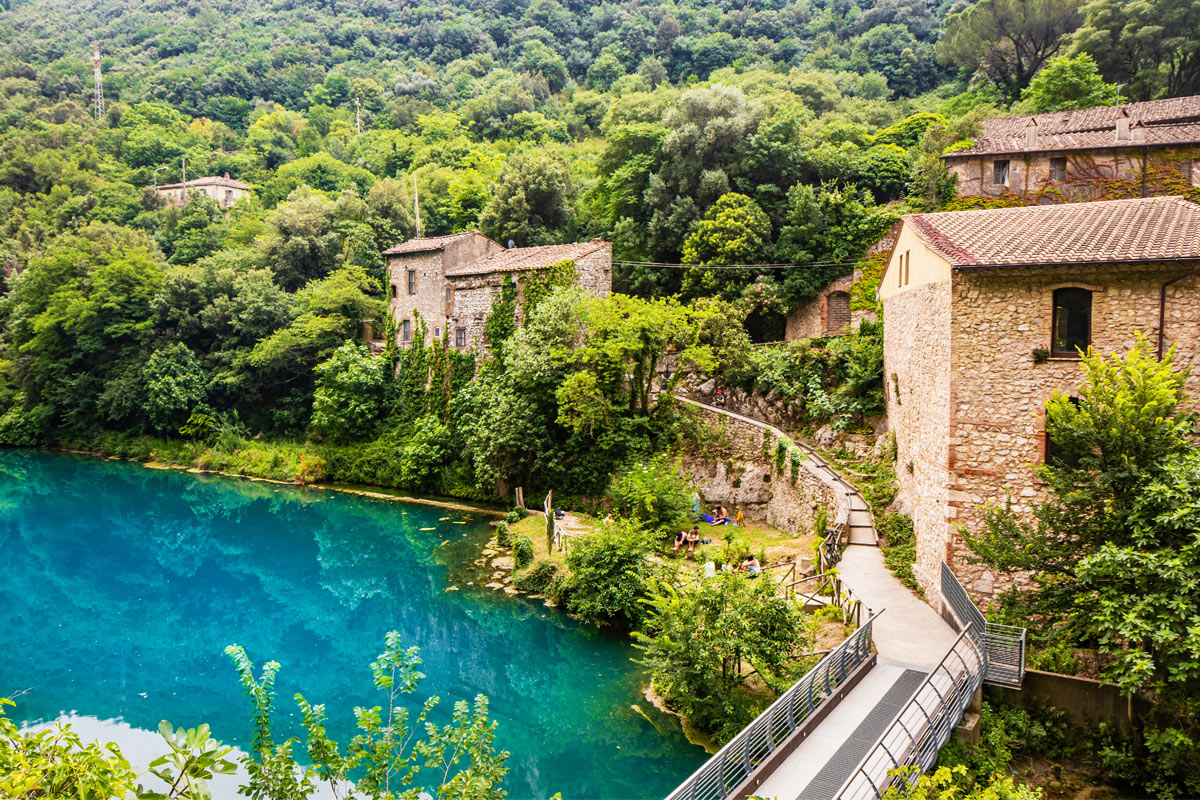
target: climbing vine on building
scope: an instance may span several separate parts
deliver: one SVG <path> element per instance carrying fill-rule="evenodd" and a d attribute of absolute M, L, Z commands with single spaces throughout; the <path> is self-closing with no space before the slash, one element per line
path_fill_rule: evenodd
<path fill-rule="evenodd" d="M 546 298 L 557 289 L 572 285 L 577 281 L 576 263 L 571 260 L 563 260 L 544 268 L 528 272 L 522 277 L 521 290 L 522 301 L 521 305 L 522 319 L 527 319 L 532 311 Z"/>

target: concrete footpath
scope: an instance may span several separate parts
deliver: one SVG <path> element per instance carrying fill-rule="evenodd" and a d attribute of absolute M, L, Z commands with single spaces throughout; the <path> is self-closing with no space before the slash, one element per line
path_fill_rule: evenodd
<path fill-rule="evenodd" d="M 864 618 L 881 609 L 887 609 L 873 625 L 872 636 L 880 660 L 929 672 L 933 669 L 957 639 L 957 633 L 936 611 L 901 583 L 884 564 L 883 553 L 879 547 L 852 544 L 846 547 L 837 568 L 844 582 L 864 605 Z"/>

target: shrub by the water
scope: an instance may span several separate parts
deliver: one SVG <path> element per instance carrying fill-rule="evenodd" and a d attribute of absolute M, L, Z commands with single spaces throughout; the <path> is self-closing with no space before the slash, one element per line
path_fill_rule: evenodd
<path fill-rule="evenodd" d="M 500 521 L 497 525 L 497 543 L 503 547 L 509 547 L 512 543 L 512 537 L 508 522 Z"/>
<path fill-rule="evenodd" d="M 530 563 L 534 557 L 534 548 L 531 540 L 526 534 L 518 534 L 512 537 L 512 549 L 515 567 L 519 569 Z"/>

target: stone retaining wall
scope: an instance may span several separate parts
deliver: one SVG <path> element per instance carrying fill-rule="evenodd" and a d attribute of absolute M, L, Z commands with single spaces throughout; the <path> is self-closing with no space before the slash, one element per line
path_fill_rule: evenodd
<path fill-rule="evenodd" d="M 786 435 L 777 429 L 747 418 L 717 412 L 709 409 L 712 439 L 721 443 L 710 451 L 685 459 L 685 467 L 698 485 L 702 499 L 709 507 L 722 503 L 734 516 L 740 509 L 748 520 L 761 521 L 792 534 L 811 532 L 819 509 L 825 508 L 829 527 L 848 522 L 850 504 L 844 487 L 820 473 L 804 451 L 792 446 L 785 460 L 782 473 L 775 473 L 775 442 Z M 791 454 L 795 450 L 804 460 L 800 463 L 796 483 L 791 482 Z M 763 457 L 763 436 L 769 436 L 769 456 Z"/>

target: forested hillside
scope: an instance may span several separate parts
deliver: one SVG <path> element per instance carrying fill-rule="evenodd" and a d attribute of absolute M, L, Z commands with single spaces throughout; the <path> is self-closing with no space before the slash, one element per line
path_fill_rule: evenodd
<path fill-rule="evenodd" d="M 920 0 L 781 2 L 388 2 L 303 3 L 16 0 L 0 14 L 0 253 L 5 265 L 0 372 L 0 439 L 33 444 L 112 431 L 211 439 L 214 430 L 367 443 L 389 430 L 393 448 L 413 447 L 406 432 L 421 431 L 423 467 L 383 482 L 428 487 L 450 452 L 463 459 L 451 490 L 540 474 L 593 490 L 612 467 L 676 431 L 626 375 L 648 367 L 661 348 L 703 344 L 710 363 L 747 323 L 760 334 L 856 261 L 901 213 L 959 202 L 937 156 L 971 138 L 980 119 L 1002 113 L 1087 106 L 1136 99 L 1200 92 L 1200 6 L 1191 0 L 995 0 L 934 6 Z M 561 300 L 546 306 L 561 313 L 512 346 L 530 357 L 496 358 L 462 396 L 472 369 L 449 351 L 368 357 L 340 347 L 384 319 L 382 250 L 415 233 L 414 186 L 424 235 L 478 228 L 499 241 L 536 244 L 605 236 L 620 261 L 694 264 L 686 269 L 618 264 L 614 288 L 636 296 L 571 316 Z M 185 163 L 188 177 L 228 174 L 253 186 L 253 197 L 226 214 L 207 201 L 167 208 L 151 187 L 180 179 Z M 584 367 L 569 347 L 551 367 L 530 356 L 574 335 L 580 325 L 606 363 Z M 90 43 L 100 43 L 106 109 L 94 119 Z M 809 265 L 770 273 L 705 271 L 704 266 L 767 262 Z M 321 392 L 353 401 L 355 420 L 321 418 Z M 427 385 L 442 387 L 442 399 L 417 398 Z M 649 336 L 669 320 L 680 326 L 668 336 Z M 377 358 L 402 364 L 395 381 Z M 647 302 L 671 294 L 690 306 Z"/>

